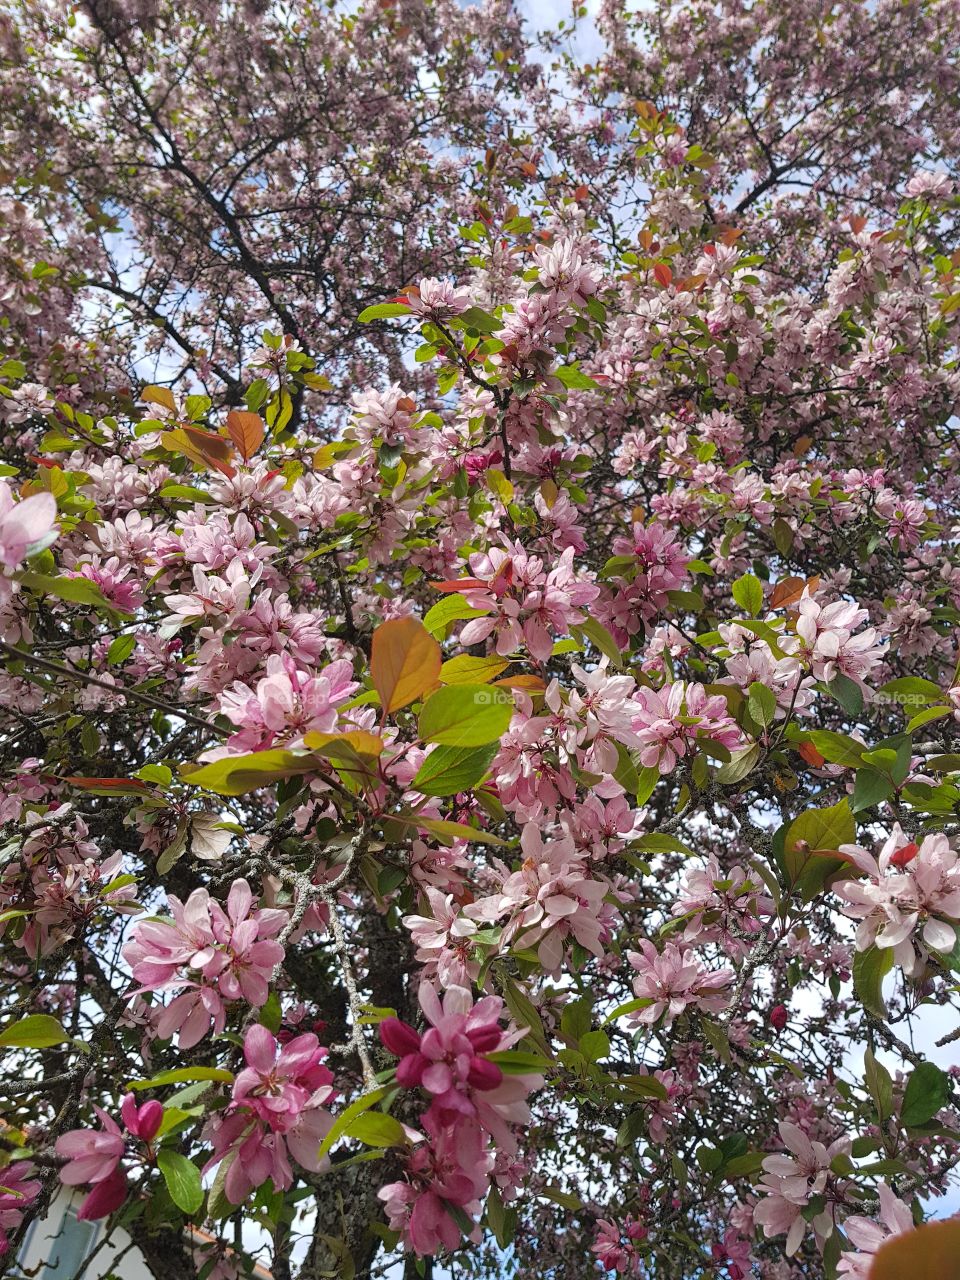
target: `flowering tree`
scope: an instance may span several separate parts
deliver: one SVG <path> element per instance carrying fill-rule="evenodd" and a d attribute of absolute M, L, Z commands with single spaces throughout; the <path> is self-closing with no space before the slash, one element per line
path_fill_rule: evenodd
<path fill-rule="evenodd" d="M 889 1277 L 956 1247 L 956 1224 L 924 1225 L 960 1169 L 957 973 L 960 969 L 960 559 L 957 502 L 958 303 L 955 3 L 663 7 L 654 17 L 603 8 L 604 55 L 589 67 L 571 55 L 566 24 L 532 50 L 513 11 L 424 5 L 109 5 L 93 0 L 75 15 L 27 3 L 4 21 L 9 155 L 38 154 L 35 169 L 6 163 L 0 556 L 3 1053 L 0 1226 L 6 1264 L 61 1187 L 80 1189 L 79 1214 L 130 1234 L 157 1280 L 235 1280 L 262 1260 L 279 1280 L 382 1275 L 719 1277 Z M 112 291 L 128 310 L 107 313 L 94 299 Z"/>

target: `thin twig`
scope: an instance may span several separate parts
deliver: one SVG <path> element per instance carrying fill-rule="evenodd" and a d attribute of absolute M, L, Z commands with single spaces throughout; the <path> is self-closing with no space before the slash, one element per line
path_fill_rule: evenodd
<path fill-rule="evenodd" d="M 197 726 L 205 730 L 222 736 L 223 732 L 214 724 L 178 707 L 132 689 L 111 683 L 70 667 L 22 650 L 4 641 L 0 641 L 0 648 L 16 659 L 56 675 L 101 688 L 113 694 L 128 698 Z"/>

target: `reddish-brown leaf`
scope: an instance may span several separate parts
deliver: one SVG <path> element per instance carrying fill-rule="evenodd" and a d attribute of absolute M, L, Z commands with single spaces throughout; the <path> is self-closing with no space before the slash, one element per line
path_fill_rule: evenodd
<path fill-rule="evenodd" d="M 258 414 L 246 411 L 232 410 L 227 414 L 226 425 L 228 433 L 244 460 L 248 461 L 257 452 L 266 434 L 265 424 Z"/>
<path fill-rule="evenodd" d="M 789 576 L 777 582 L 772 593 L 769 606 L 774 609 L 787 606 L 797 601 L 801 598 L 806 585 L 805 579 L 794 576 Z"/>
<path fill-rule="evenodd" d="M 172 412 L 176 412 L 176 405 L 174 397 L 170 389 L 154 385 L 149 385 L 142 389 L 140 397 L 144 403 L 157 404 Z"/>
<path fill-rule="evenodd" d="M 411 617 L 389 620 L 375 630 L 372 643 L 371 662 L 371 675 L 385 711 L 392 712 L 409 704 L 435 685 L 439 677 L 442 661 L 441 648 L 419 620 Z"/>

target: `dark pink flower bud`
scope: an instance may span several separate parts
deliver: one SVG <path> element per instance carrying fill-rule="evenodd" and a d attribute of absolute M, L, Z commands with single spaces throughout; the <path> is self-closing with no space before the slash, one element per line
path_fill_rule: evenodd
<path fill-rule="evenodd" d="M 771 1009 L 769 1015 L 769 1021 L 776 1031 L 780 1032 L 786 1027 L 789 1015 L 786 1006 L 782 1004 L 778 1004 Z"/>
<path fill-rule="evenodd" d="M 150 1142 L 157 1134 L 163 1119 L 163 1106 L 159 1101 L 149 1100 L 139 1108 L 139 1137 L 146 1142 Z"/>
<path fill-rule="evenodd" d="M 156 1134 L 162 1121 L 163 1107 L 159 1101 L 149 1100 L 138 1108 L 133 1093 L 128 1093 L 124 1098 L 121 1105 L 121 1117 L 128 1132 L 146 1142 L 150 1141 Z"/>
<path fill-rule="evenodd" d="M 95 1184 L 81 1205 L 77 1215 L 78 1220 L 97 1220 L 108 1216 L 124 1203 L 127 1193 L 127 1183 L 125 1175 L 119 1166 L 107 1178 Z"/>
<path fill-rule="evenodd" d="M 497 1023 L 488 1023 L 477 1027 L 467 1030 L 467 1036 L 477 1054 L 487 1053 L 498 1049 L 502 1036 L 502 1031 Z"/>
<path fill-rule="evenodd" d="M 400 1057 L 418 1053 L 420 1048 L 420 1037 L 414 1028 L 397 1018 L 393 1017 L 388 1017 L 379 1024 L 380 1037 L 385 1047 L 392 1053 Z"/>
<path fill-rule="evenodd" d="M 497 1088 L 503 1079 L 503 1072 L 499 1066 L 482 1057 L 475 1057 L 471 1063 L 468 1074 L 468 1081 L 473 1087 L 483 1091 L 487 1091 Z"/>
<path fill-rule="evenodd" d="M 421 1084 L 423 1073 L 429 1064 L 429 1060 L 419 1053 L 405 1055 L 398 1064 L 396 1071 L 396 1080 L 402 1087 L 407 1088 L 417 1087 Z"/>

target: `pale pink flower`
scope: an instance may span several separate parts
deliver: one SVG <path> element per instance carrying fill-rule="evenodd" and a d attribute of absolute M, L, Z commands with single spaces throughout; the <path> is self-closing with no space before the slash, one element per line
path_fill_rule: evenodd
<path fill-rule="evenodd" d="M 410 915 L 403 917 L 402 922 L 409 931 L 416 950 L 415 959 L 424 966 L 424 976 L 429 979 L 435 976 L 442 987 L 469 987 L 478 975 L 480 964 L 470 956 L 474 947 L 473 936 L 477 930 L 476 924 L 462 913 L 452 894 L 444 895 L 431 885 L 425 885 L 423 891 L 432 912 L 432 916 Z"/>
<path fill-rule="evenodd" d="M 844 902 L 843 913 L 860 922 L 856 936 L 856 950 L 862 951 L 873 945 L 893 948 L 896 961 L 908 974 L 919 973 L 925 962 L 925 948 L 942 953 L 950 952 L 956 943 L 960 909 L 960 861 L 944 833 L 927 834 L 919 845 L 909 839 L 897 824 L 882 847 L 878 860 L 859 845 L 841 845 L 839 851 L 867 875 L 866 880 L 844 880 L 834 885 L 834 891 Z"/>
<path fill-rule="evenodd" d="M 406 295 L 410 312 L 431 318 L 443 319 L 448 316 L 459 315 L 471 304 L 468 290 L 454 286 L 450 281 L 428 277 L 420 280 L 418 287 L 410 289 Z"/>
<path fill-rule="evenodd" d="M 885 648 L 875 628 L 869 627 L 855 635 L 854 630 L 869 617 L 866 610 L 851 602 L 842 600 L 823 606 L 806 592 L 799 602 L 796 629 L 802 643 L 797 655 L 808 662 L 815 677 L 830 683 L 839 673 L 863 685 L 863 680 L 884 660 Z"/>
<path fill-rule="evenodd" d="M 915 1225 L 910 1207 L 897 1197 L 886 1182 L 882 1181 L 876 1186 L 879 1194 L 879 1208 L 877 1220 L 857 1214 L 848 1218 L 842 1224 L 844 1233 L 858 1252 L 845 1251 L 841 1255 L 837 1265 L 838 1274 L 848 1277 L 852 1280 L 869 1280 L 875 1254 L 882 1245 L 892 1237 L 913 1229 Z"/>
<path fill-rule="evenodd" d="M 781 1138 L 790 1155 L 778 1153 L 767 1157 L 763 1162 L 764 1176 L 756 1189 L 765 1196 L 756 1206 L 753 1213 L 755 1224 L 762 1226 L 766 1239 L 786 1233 L 785 1251 L 788 1257 L 795 1253 L 803 1238 L 807 1225 L 801 1211 L 813 1197 L 822 1194 L 831 1176 L 830 1164 L 837 1154 L 849 1154 L 850 1142 L 845 1138 L 837 1139 L 828 1147 L 820 1141 L 813 1141 L 797 1125 L 783 1120 L 778 1126 Z M 832 1234 L 833 1223 L 831 1214 L 825 1209 L 811 1223 L 820 1240 Z"/>
<path fill-rule="evenodd" d="M 728 712 L 727 704 L 722 695 L 708 695 L 701 684 L 678 681 L 664 685 L 660 690 L 643 687 L 636 692 L 632 726 L 641 744 L 640 761 L 644 767 L 656 767 L 662 775 L 672 772 L 679 758 L 684 757 L 699 737 L 709 738 L 728 748 L 738 745 L 742 737 L 741 731 Z"/>
<path fill-rule="evenodd" d="M 337 729 L 340 705 L 360 687 L 352 678 L 352 665 L 346 658 L 332 662 L 315 676 L 299 669 L 289 655 L 271 654 L 266 661 L 267 675 L 258 681 L 254 691 L 239 681 L 222 693 L 219 700 L 220 710 L 241 730 L 229 738 L 226 745 L 231 751 L 246 752 L 261 750 L 281 744 L 289 748 L 301 745 L 307 732 L 332 733 Z"/>
<path fill-rule="evenodd" d="M 7 570 L 14 570 L 32 550 L 46 544 L 57 517 L 57 504 L 52 494 L 45 492 L 37 493 L 19 501 L 15 501 L 11 487 L 5 480 L 0 480 L 0 566 Z"/>
<path fill-rule="evenodd" d="M 284 956 L 284 948 L 274 939 L 288 919 L 286 911 L 254 908 L 255 900 L 246 880 L 236 880 L 229 891 L 226 911 L 203 889 L 194 890 L 184 904 L 172 894 L 168 899 L 173 921 L 149 920 L 137 924 L 122 951 L 142 992 L 186 988 L 157 1015 L 157 1031 L 163 1039 L 178 1031 L 181 1049 L 192 1047 L 212 1028 L 223 1031 L 226 1018 L 225 1001 L 243 1000 L 255 1008 L 265 1004 L 273 972 Z"/>
<path fill-rule="evenodd" d="M 639 952 L 627 951 L 627 959 L 638 974 L 633 981 L 633 989 L 637 999 L 649 999 L 649 1005 L 629 1015 L 630 1023 L 637 1025 L 652 1025 L 664 1016 L 664 1026 L 668 1027 L 686 1009 L 692 1006 L 706 1013 L 717 1013 L 726 1008 L 729 1002 L 729 995 L 725 989 L 732 984 L 735 974 L 729 966 L 708 972 L 694 954 L 669 942 L 659 954 L 652 942 L 645 940 L 639 943 Z"/>

